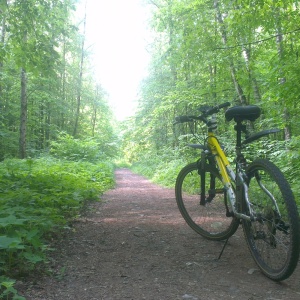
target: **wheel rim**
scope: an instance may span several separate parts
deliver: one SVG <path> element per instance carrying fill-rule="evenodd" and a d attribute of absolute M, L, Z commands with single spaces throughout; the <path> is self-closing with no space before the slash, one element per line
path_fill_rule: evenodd
<path fill-rule="evenodd" d="M 255 215 L 259 220 L 255 222 L 245 222 L 246 231 L 248 234 L 248 240 L 250 244 L 250 249 L 252 252 L 255 259 L 263 270 L 267 273 L 274 274 L 283 272 L 287 267 L 289 263 L 291 255 L 291 250 L 293 241 L 291 239 L 292 235 L 288 210 L 283 193 L 279 186 L 271 175 L 262 168 L 256 168 L 249 180 L 249 198 Z M 268 190 L 277 202 L 277 208 L 270 196 L 262 189 L 261 184 Z"/>
<path fill-rule="evenodd" d="M 187 223 L 197 232 L 207 237 L 218 237 L 223 236 L 231 230 L 233 225 L 233 217 L 226 217 L 226 210 L 224 200 L 225 190 L 224 192 L 223 184 L 219 178 L 214 174 L 215 185 L 214 192 L 210 189 L 211 185 L 210 171 L 206 173 L 206 199 L 208 199 L 204 205 L 200 205 L 200 177 L 197 168 L 192 168 L 186 172 L 186 173 L 182 180 L 182 183 L 179 191 L 176 193 L 180 195 L 180 201 L 177 201 L 180 210 Z M 216 194 L 213 197 L 212 194 Z"/>

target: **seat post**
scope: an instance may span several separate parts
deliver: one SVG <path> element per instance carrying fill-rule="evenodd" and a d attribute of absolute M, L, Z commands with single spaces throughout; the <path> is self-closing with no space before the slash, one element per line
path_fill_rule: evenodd
<path fill-rule="evenodd" d="M 238 165 L 241 163 L 245 163 L 245 159 L 243 155 L 241 150 L 242 146 L 242 142 L 241 140 L 242 136 L 242 132 L 245 132 L 246 130 L 246 125 L 242 124 L 242 121 L 240 120 L 236 120 L 237 123 L 234 128 L 235 129 L 237 133 L 236 146 L 236 172 L 238 172 Z M 240 190 L 239 177 L 237 177 L 237 192 L 241 191 Z"/>
<path fill-rule="evenodd" d="M 236 146 L 237 150 L 241 148 L 241 140 L 242 132 L 245 132 L 246 128 L 246 126 L 242 124 L 242 121 L 241 120 L 237 120 L 237 123 L 234 128 L 237 132 Z"/>

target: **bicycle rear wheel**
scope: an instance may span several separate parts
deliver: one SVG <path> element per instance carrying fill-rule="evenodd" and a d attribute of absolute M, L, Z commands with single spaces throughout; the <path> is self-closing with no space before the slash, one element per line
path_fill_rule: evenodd
<path fill-rule="evenodd" d="M 243 227 L 248 246 L 253 257 L 259 267 L 266 276 L 276 281 L 284 280 L 292 274 L 298 262 L 300 246 L 300 228 L 298 210 L 290 186 L 279 169 L 272 163 L 265 159 L 258 159 L 251 163 L 246 170 L 249 188 L 248 192 L 250 204 L 255 216 L 259 219 L 255 222 L 243 221 Z M 247 214 L 247 209 L 244 202 L 244 210 Z"/>
<path fill-rule="evenodd" d="M 183 168 L 178 175 L 176 182 L 175 189 L 176 199 L 178 207 L 184 219 L 191 228 L 199 234 L 211 240 L 223 240 L 229 238 L 237 229 L 239 225 L 239 220 L 231 216 L 226 216 L 226 193 L 218 171 L 207 165 L 205 169 L 205 190 L 201 192 L 201 178 L 199 170 L 199 164 L 196 162 L 188 165 Z M 205 203 L 200 204 L 200 197 L 201 193 L 205 193 L 206 199 Z"/>

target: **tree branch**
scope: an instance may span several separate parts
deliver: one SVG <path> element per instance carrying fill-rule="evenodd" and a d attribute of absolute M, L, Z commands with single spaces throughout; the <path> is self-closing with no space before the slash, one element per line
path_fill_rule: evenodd
<path fill-rule="evenodd" d="M 222 47 L 218 47 L 213 49 L 213 51 L 218 50 L 225 50 L 232 49 L 234 48 L 247 46 L 257 44 L 270 40 L 274 38 L 276 38 L 280 35 L 281 36 L 290 34 L 295 32 L 300 31 L 300 28 L 297 28 L 297 29 L 285 33 L 279 34 L 274 35 L 267 38 L 256 41 L 250 42 L 248 43 L 238 44 L 234 46 Z"/>

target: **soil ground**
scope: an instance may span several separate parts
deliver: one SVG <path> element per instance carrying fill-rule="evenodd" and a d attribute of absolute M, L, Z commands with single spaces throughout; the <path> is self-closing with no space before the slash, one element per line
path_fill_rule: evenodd
<path fill-rule="evenodd" d="M 18 283 L 18 290 L 26 299 L 39 300 L 101 300 L 141 299 L 154 300 L 172 300 L 241 299 L 254 300 L 263 299 L 278 299 L 300 300 L 300 264 L 289 279 L 280 283 L 272 282 L 259 271 L 248 250 L 241 229 L 230 239 L 220 260 L 217 259 L 224 243 L 209 241 L 198 235 L 186 225 L 177 208 L 173 190 L 160 187 L 126 169 L 116 170 L 116 188 L 107 192 L 101 197 L 103 201 L 89 204 L 89 208 L 83 217 L 75 223 L 65 239 L 56 246 L 51 267 L 54 275 L 31 279 Z"/>

